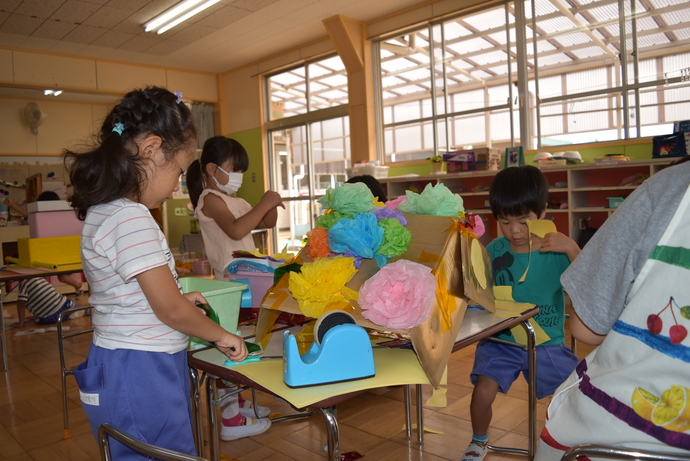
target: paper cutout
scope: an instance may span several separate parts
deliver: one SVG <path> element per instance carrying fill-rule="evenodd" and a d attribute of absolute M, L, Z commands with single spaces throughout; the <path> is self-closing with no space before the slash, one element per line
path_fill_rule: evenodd
<path fill-rule="evenodd" d="M 310 405 L 327 399 L 360 390 L 409 384 L 430 384 L 429 380 L 424 372 L 414 351 L 406 349 L 373 348 L 376 367 L 376 377 L 352 381 L 291 389 L 283 382 L 283 360 L 269 360 L 257 362 L 230 369 L 225 367 L 224 363 L 227 357 L 216 348 L 202 350 L 193 354 L 195 358 L 227 370 L 231 373 L 239 373 L 270 392 L 285 400 L 296 408 L 305 408 Z M 225 376 L 221 373 L 219 378 L 232 380 L 231 375 Z"/>
<path fill-rule="evenodd" d="M 471 252 L 472 270 L 475 277 L 481 288 L 481 289 L 485 289 L 487 286 L 486 269 L 483 256 L 482 249 L 481 245 L 477 239 L 473 239 L 470 246 Z"/>
<path fill-rule="evenodd" d="M 548 233 L 553 233 L 557 232 L 556 226 L 553 221 L 549 220 L 545 220 L 528 220 L 526 221 L 530 234 L 534 234 L 542 238 Z"/>
<path fill-rule="evenodd" d="M 534 305 L 529 303 L 519 303 L 514 301 L 512 297 L 512 286 L 494 286 L 494 294 L 496 298 L 496 315 L 505 318 L 517 317 L 523 312 L 534 307 Z M 551 339 L 550 337 L 534 319 L 530 318 L 528 321 L 535 331 L 535 345 L 539 345 Z M 527 333 L 522 325 L 517 325 L 511 328 L 511 333 L 517 344 L 527 345 Z"/>
<path fill-rule="evenodd" d="M 426 401 L 425 406 L 430 407 L 434 407 L 443 408 L 447 407 L 447 387 L 440 387 L 438 388 L 433 388 L 431 397 Z M 447 384 L 448 368 L 447 365 L 440 381 L 440 386 L 446 386 Z"/>
<path fill-rule="evenodd" d="M 438 431 L 430 429 L 425 426 L 423 430 L 428 433 L 432 433 L 436 434 L 445 435 L 445 432 L 441 431 Z M 413 423 L 411 426 L 412 429 L 416 431 L 417 425 Z M 406 425 L 405 423 L 402 427 L 403 432 L 405 429 L 406 431 Z"/>

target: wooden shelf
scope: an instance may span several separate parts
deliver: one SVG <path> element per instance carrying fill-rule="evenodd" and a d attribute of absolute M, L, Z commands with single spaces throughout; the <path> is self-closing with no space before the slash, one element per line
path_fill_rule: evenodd
<path fill-rule="evenodd" d="M 619 185 L 630 181 L 638 176 L 649 177 L 659 172 L 675 159 L 670 159 L 653 159 L 624 162 L 614 165 L 584 164 L 547 167 L 540 168 L 550 184 L 565 183 L 567 187 L 553 187 L 549 189 L 550 200 L 554 203 L 567 203 L 567 208 L 559 209 L 547 209 L 547 219 L 553 219 L 559 231 L 569 236 L 577 242 L 586 227 L 599 227 L 617 209 L 609 207 L 608 197 L 615 196 L 626 197 L 639 186 L 633 185 Z M 389 199 L 402 195 L 410 188 L 419 191 L 428 184 L 443 184 L 462 197 L 466 211 L 481 215 L 487 229 L 486 235 L 481 241 L 485 244 L 500 234 L 499 225 L 487 207 L 489 191 L 471 191 L 478 186 L 489 186 L 497 171 L 480 170 L 421 176 L 410 175 L 398 177 L 381 178 L 380 182 L 386 187 Z M 456 192 L 463 189 L 467 192 Z"/>

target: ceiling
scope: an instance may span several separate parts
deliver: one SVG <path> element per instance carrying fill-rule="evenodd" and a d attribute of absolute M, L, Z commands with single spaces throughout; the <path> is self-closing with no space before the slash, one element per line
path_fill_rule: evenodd
<path fill-rule="evenodd" d="M 361 21 L 368 21 L 419 3 L 421 0 L 223 0 L 185 22 L 160 35 L 144 32 L 143 24 L 175 4 L 180 0 L 0 0 L 0 46 L 34 50 L 192 70 L 221 73 L 321 37 L 328 35 L 322 21 L 337 14 Z"/>

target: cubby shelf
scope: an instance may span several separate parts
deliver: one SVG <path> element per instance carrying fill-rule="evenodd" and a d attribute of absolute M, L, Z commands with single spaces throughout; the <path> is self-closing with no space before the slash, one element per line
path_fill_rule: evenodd
<path fill-rule="evenodd" d="M 564 187 L 550 187 L 549 192 L 550 204 L 563 206 L 565 208 L 548 208 L 546 219 L 552 219 L 559 231 L 578 241 L 586 227 L 598 228 L 616 209 L 609 206 L 609 197 L 627 197 L 637 186 L 629 183 L 655 174 L 670 164 L 674 158 L 639 160 L 614 164 L 584 164 L 540 168 L 552 186 L 558 183 L 568 185 Z M 481 242 L 486 244 L 501 233 L 488 207 L 488 190 L 471 191 L 475 188 L 488 188 L 497 171 L 485 171 L 460 172 L 422 176 L 411 175 L 396 177 L 381 178 L 380 182 L 386 186 L 388 198 L 392 199 L 410 190 L 421 192 L 426 185 L 442 183 L 463 198 L 465 209 L 483 217 L 487 231 Z"/>

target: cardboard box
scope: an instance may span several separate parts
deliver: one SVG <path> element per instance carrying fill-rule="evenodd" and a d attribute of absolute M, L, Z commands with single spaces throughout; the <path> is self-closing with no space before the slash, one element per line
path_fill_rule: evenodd
<path fill-rule="evenodd" d="M 461 235 L 453 230 L 454 220 L 448 217 L 416 215 L 405 214 L 408 221 L 407 229 L 412 233 L 412 242 L 405 253 L 388 261 L 393 262 L 399 259 L 406 259 L 429 266 L 438 280 L 437 284 L 436 301 L 429 319 L 418 327 L 398 332 L 409 335 L 422 367 L 433 385 L 439 386 L 467 306 L 467 300 L 464 295 L 465 284 L 463 278 L 461 251 Z M 257 340 L 261 341 L 268 333 L 281 311 L 301 315 L 298 304 L 288 289 L 289 273 L 276 284 L 271 288 L 264 298 L 257 326 Z M 357 291 L 363 283 L 378 271 L 375 261 L 365 259 L 356 275 L 346 286 Z M 387 330 L 362 317 L 359 305 L 351 300 L 354 311 L 353 315 L 359 325 L 376 330 Z M 305 263 L 310 261 L 303 256 Z"/>
<path fill-rule="evenodd" d="M 500 149 L 494 148 L 479 148 L 470 150 L 460 150 L 443 155 L 445 161 L 449 163 L 448 170 L 452 172 L 455 171 L 494 170 L 498 170 L 502 168 L 504 153 Z M 461 165 L 456 165 L 457 162 Z"/>

